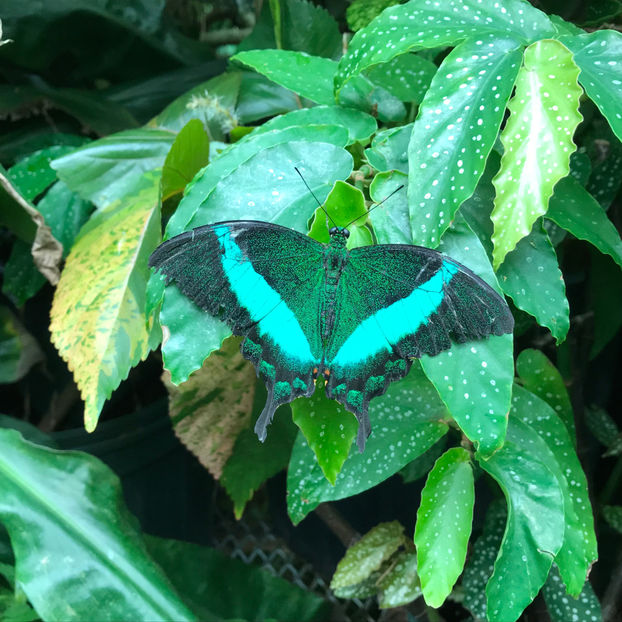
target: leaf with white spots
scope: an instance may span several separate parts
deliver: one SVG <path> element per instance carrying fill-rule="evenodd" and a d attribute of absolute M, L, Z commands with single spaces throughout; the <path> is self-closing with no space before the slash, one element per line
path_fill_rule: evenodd
<path fill-rule="evenodd" d="M 495 206 L 491 216 L 494 223 L 494 268 L 498 268 L 504 258 L 531 229 L 536 220 L 546 212 L 555 184 L 569 174 L 569 158 L 576 148 L 573 139 L 573 134 L 582 117 L 578 109 L 582 90 L 577 81 L 579 71 L 572 58 L 572 54 L 559 41 L 545 40 L 533 44 L 525 50 L 524 61 L 518 76 L 515 93 L 509 104 L 510 116 L 501 135 L 504 151 L 499 172 L 493 181 L 496 189 Z"/>
<path fill-rule="evenodd" d="M 507 255 L 497 271 L 497 278 L 504 293 L 511 298 L 517 307 L 534 316 L 539 324 L 548 328 L 558 344 L 564 340 L 570 327 L 569 314 L 569 306 L 566 296 L 566 289 L 555 251 L 548 236 L 540 222 L 535 224 L 531 232 Z"/>
<path fill-rule="evenodd" d="M 581 591 L 591 566 L 598 557 L 593 519 L 586 479 L 574 449 L 573 443 L 564 425 L 547 403 L 517 385 L 514 389 L 511 417 L 515 417 L 539 435 L 546 444 L 553 457 L 547 464 L 558 480 L 564 503 L 565 524 L 563 545 L 557 554 L 555 561 L 569 593 L 576 597 Z"/>
<path fill-rule="evenodd" d="M 557 568 L 554 565 L 542 590 L 549 614 L 552 622 L 602 622 L 601 606 L 589 582 L 585 583 L 577 599 L 569 595 L 565 589 Z"/>
<path fill-rule="evenodd" d="M 576 237 L 592 244 L 602 253 L 610 255 L 617 264 L 622 268 L 622 241 L 616 228 L 603 209 L 589 193 L 572 177 L 567 177 L 558 184 L 545 217 L 550 220 Z"/>
<path fill-rule="evenodd" d="M 329 482 L 333 485 L 349 453 L 358 428 L 358 424 L 356 418 L 337 402 L 327 398 L 323 387 L 318 386 L 311 398 L 299 398 L 291 403 L 293 421 L 300 428 L 317 459 L 318 463 Z"/>
<path fill-rule="evenodd" d="M 470 462 L 471 456 L 467 450 L 456 447 L 448 450 L 438 459 L 429 474 L 422 492 L 421 501 L 418 511 L 414 538 L 418 559 L 418 569 L 423 595 L 427 604 L 433 607 L 440 607 L 451 591 L 463 569 L 473 520 L 474 488 L 473 471 Z"/>
<path fill-rule="evenodd" d="M 513 354 L 512 335 L 493 336 L 481 341 L 453 345 L 451 349 L 433 357 L 423 357 L 421 361 L 423 369 L 438 391 L 453 417 L 469 439 L 474 442 L 481 454 L 489 455 L 503 444 L 511 395 L 513 376 Z M 472 232 L 462 217 L 458 216 L 443 238 L 439 250 L 464 264 L 498 291 L 498 285 L 485 251 L 476 235 Z"/>
<path fill-rule="evenodd" d="M 335 87 L 338 92 L 347 80 L 374 65 L 387 62 L 401 54 L 423 48 L 435 48 L 440 46 L 455 45 L 468 38 L 478 37 L 487 33 L 494 32 L 514 38 L 523 43 L 527 43 L 555 34 L 553 26 L 546 14 L 519 0 L 505 0 L 501 2 L 490 2 L 486 0 L 414 0 L 407 3 L 387 9 L 367 26 L 356 33 L 339 65 L 335 80 Z"/>
<path fill-rule="evenodd" d="M 417 557 L 415 551 L 399 551 L 391 560 L 392 563 L 390 569 L 383 576 L 377 584 L 381 591 L 378 597 L 380 609 L 399 607 L 407 604 L 419 597 L 422 593 L 417 570 Z"/>
<path fill-rule="evenodd" d="M 618 193 L 622 184 L 622 176 L 618 175 L 622 167 L 622 144 L 607 127 L 607 131 L 599 134 L 592 142 L 592 149 L 597 153 L 597 160 L 592 169 L 587 184 L 583 184 L 588 192 L 595 198 L 604 209 L 608 209 Z"/>
<path fill-rule="evenodd" d="M 310 55 L 303 52 L 273 49 L 265 49 L 239 52 L 230 59 L 247 66 L 264 75 L 274 82 L 318 104 L 330 105 L 335 103 L 333 92 L 333 77 L 337 68 L 337 63 L 329 59 Z"/>
<path fill-rule="evenodd" d="M 563 37 L 562 41 L 573 54 L 574 60 L 580 69 L 579 81 L 589 97 L 593 100 L 609 123 L 618 138 L 622 141 L 622 33 L 612 30 L 600 30 L 592 33 L 577 35 L 570 37 Z"/>
<path fill-rule="evenodd" d="M 406 174 L 408 173 L 408 146 L 412 131 L 413 123 L 380 131 L 374 136 L 371 146 L 365 150 L 365 155 L 370 165 L 374 168 L 381 172 L 385 172 L 396 170 Z"/>
<path fill-rule="evenodd" d="M 345 555 L 339 563 L 332 578 L 330 586 L 338 595 L 343 588 L 349 588 L 363 582 L 382 566 L 383 562 L 390 558 L 399 548 L 407 543 L 403 526 L 397 521 L 380 523 L 363 536 L 360 540 L 348 548 Z"/>
<path fill-rule="evenodd" d="M 463 201 L 472 195 L 485 167 L 486 161 L 496 139 L 513 86 L 521 64 L 521 46 L 516 40 L 485 33 L 481 38 L 466 41 L 458 46 L 443 60 L 422 103 L 409 143 L 409 206 L 412 235 L 415 243 L 428 247 L 436 247 Z"/>
<path fill-rule="evenodd" d="M 575 439 L 575 430 L 574 415 L 569 395 L 564 381 L 560 373 L 543 352 L 533 349 L 525 349 L 518 356 L 516 362 L 516 370 L 521 382 L 525 388 L 546 402 L 562 420 L 571 438 Z"/>
<path fill-rule="evenodd" d="M 613 418 L 603 409 L 596 407 L 591 407 L 585 409 L 585 423 L 590 431 L 598 441 L 608 449 L 605 455 L 616 455 L 616 453 L 622 453 L 622 451 L 616 451 L 617 448 L 622 450 L 622 433 Z"/>
<path fill-rule="evenodd" d="M 387 63 L 374 66 L 367 72 L 367 76 L 376 84 L 383 87 L 390 93 L 402 101 L 420 103 L 429 87 L 432 79 L 437 70 L 436 64 L 416 54 L 407 53 L 396 57 Z"/>
<path fill-rule="evenodd" d="M 328 482 L 303 436 L 299 434 L 293 449 L 288 470 L 287 483 L 288 512 L 294 525 L 298 523 L 321 502 L 346 498 L 367 490 L 385 480 L 428 449 L 448 431 L 447 425 L 443 423 L 448 414 L 432 385 L 427 380 L 417 364 L 413 364 L 413 368 L 407 377 L 390 385 L 386 394 L 371 401 L 369 411 L 373 431 L 367 442 L 365 452 L 361 454 L 355 446 L 351 448 L 350 453 L 333 486 Z"/>
<path fill-rule="evenodd" d="M 504 535 L 507 518 L 507 509 L 504 501 L 496 500 L 490 506 L 487 511 L 482 534 L 476 540 L 462 576 L 461 584 L 464 591 L 464 605 L 473 615 L 478 620 L 487 620 L 486 611 L 486 601 L 485 586 L 493 572 L 496 558 Z"/>
<path fill-rule="evenodd" d="M 603 517 L 611 527 L 613 527 L 617 531 L 622 534 L 622 506 L 603 506 L 602 511 Z"/>
<path fill-rule="evenodd" d="M 544 440 L 533 430 L 514 416 L 510 416 L 505 444 L 493 455 L 487 459 L 478 458 L 481 467 L 497 481 L 505 495 L 508 507 L 508 518 L 502 543 L 494 567 L 494 571 L 486 587 L 488 619 L 502 622 L 512 622 L 517 619 L 528 604 L 533 601 L 547 577 L 554 558 L 562 545 L 564 530 L 564 502 L 557 478 L 548 465 L 554 459 Z"/>

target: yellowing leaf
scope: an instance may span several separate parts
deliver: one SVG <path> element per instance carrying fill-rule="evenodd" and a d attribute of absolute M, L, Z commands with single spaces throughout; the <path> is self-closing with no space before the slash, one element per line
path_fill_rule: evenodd
<path fill-rule="evenodd" d="M 230 456 L 235 442 L 241 430 L 249 426 L 252 411 L 256 377 L 253 367 L 242 356 L 239 349 L 240 338 L 230 338 L 225 341 L 221 349 L 212 353 L 205 361 L 202 368 L 193 373 L 187 381 L 178 386 L 172 384 L 168 370 L 162 377 L 169 393 L 169 411 L 176 434 L 185 446 L 191 451 L 216 479 L 220 478 L 224 465 Z"/>
<path fill-rule="evenodd" d="M 501 264 L 505 256 L 516 247 L 517 243 L 530 232 L 535 221 L 546 212 L 555 184 L 569 173 L 569 160 L 576 147 L 572 139 L 574 132 L 582 117 L 578 110 L 582 90 L 577 81 L 579 70 L 566 47 L 554 40 L 541 40 L 525 49 L 524 61 L 517 79 L 515 94 L 509 104 L 511 114 L 501 136 L 505 151 L 501 161 L 501 168 L 493 181 L 496 191 L 495 205 L 491 217 L 494 224 L 493 242 L 494 246 L 493 256 L 495 270 Z"/>
<path fill-rule="evenodd" d="M 145 299 L 146 283 L 149 271 L 146 261 L 160 239 L 159 193 L 157 176 L 144 177 L 141 190 L 126 199 L 123 205 L 114 204 L 92 217 L 82 230 L 69 255 L 54 297 L 51 313 L 51 339 L 72 371 L 85 403 L 85 426 L 88 431 L 94 430 L 101 410 L 105 401 L 127 375 L 131 367 L 146 357 L 151 348 L 149 332 L 145 315 Z"/>

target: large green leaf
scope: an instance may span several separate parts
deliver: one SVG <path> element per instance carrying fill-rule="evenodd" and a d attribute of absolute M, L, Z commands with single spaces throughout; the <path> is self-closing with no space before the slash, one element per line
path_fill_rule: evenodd
<path fill-rule="evenodd" d="M 154 334 L 150 335 L 145 314 L 145 299 L 146 283 L 149 272 L 146 260 L 160 241 L 159 178 L 143 177 L 141 189 L 135 194 L 126 196 L 122 206 L 113 205 L 92 217 L 82 230 L 69 255 L 54 297 L 51 313 L 51 339 L 74 374 L 74 378 L 85 402 L 85 428 L 91 432 L 95 427 L 104 402 L 129 372 L 130 368 L 146 357 L 152 347 Z"/>
<path fill-rule="evenodd" d="M 565 520 L 564 540 L 555 560 L 569 593 L 577 597 L 581 591 L 591 566 L 597 558 L 596 538 L 594 532 L 594 524 L 586 479 L 574 449 L 573 443 L 564 425 L 548 404 L 519 386 L 514 387 L 512 415 L 518 418 L 545 441 L 554 459 L 549 462 L 548 466 L 557 478 L 563 495 Z"/>
<path fill-rule="evenodd" d="M 542 591 L 552 622 L 566 622 L 570 620 L 584 622 L 602 622 L 601 606 L 589 582 L 585 583 L 578 598 L 574 598 L 567 593 L 557 568 L 553 566 Z"/>
<path fill-rule="evenodd" d="M 358 31 L 353 38 L 346 53 L 340 62 L 335 81 L 336 90 L 340 89 L 349 78 L 376 64 L 384 63 L 403 53 L 421 48 L 434 48 L 447 45 L 455 45 L 466 38 L 477 37 L 492 32 L 497 32 L 526 43 L 553 35 L 554 29 L 548 17 L 542 12 L 519 0 L 506 0 L 502 3 L 483 3 L 476 0 L 451 0 L 435 3 L 424 0 L 414 0 L 406 4 L 388 8 L 366 27 Z"/>
<path fill-rule="evenodd" d="M 554 459 L 544 440 L 532 429 L 511 415 L 504 446 L 489 458 L 479 460 L 480 466 L 497 480 L 506 497 L 508 508 L 508 518 L 505 532 L 499 553 L 495 562 L 493 574 L 486 587 L 488 618 L 501 622 L 512 622 L 518 618 L 526 606 L 535 598 L 549 573 L 554 557 L 562 546 L 564 531 L 564 507 L 563 498 L 556 475 L 550 470 L 549 463 Z"/>
<path fill-rule="evenodd" d="M 548 327 L 558 344 L 564 340 L 570 327 L 569 308 L 563 276 L 559 267 L 555 250 L 542 224 L 537 222 L 530 233 L 518 242 L 517 246 L 507 255 L 496 273 L 502 289 L 513 301 L 516 306 L 534 316 L 540 325 Z"/>
<path fill-rule="evenodd" d="M 592 244 L 602 253 L 610 255 L 617 264 L 622 268 L 622 241 L 616 228 L 602 208 L 590 194 L 572 177 L 565 177 L 557 186 L 549 207 L 546 217 L 579 239 L 585 240 Z"/>
<path fill-rule="evenodd" d="M 557 40 L 545 40 L 534 43 L 525 50 L 524 61 L 518 76 L 515 93 L 509 104 L 510 116 L 501 135 L 504 151 L 499 172 L 493 181 L 496 190 L 495 207 L 491 216 L 495 226 L 493 237 L 494 249 L 493 253 L 495 270 L 522 238 L 529 234 L 535 221 L 546 212 L 555 184 L 569 173 L 569 158 L 576 148 L 573 139 L 574 130 L 582 119 L 579 109 L 579 101 L 582 91 L 577 82 L 579 70 L 573 61 L 571 53 Z"/>
<path fill-rule="evenodd" d="M 513 371 L 513 356 L 512 335 L 489 336 L 481 341 L 453 345 L 451 349 L 433 357 L 422 357 L 423 369 L 438 391 L 453 417 L 466 435 L 484 455 L 491 454 L 503 444 L 512 387 Z M 478 238 L 470 229 L 462 217 L 458 216 L 443 238 L 439 250 L 463 263 L 497 290 L 498 286 L 487 255 Z"/>
<path fill-rule="evenodd" d="M 447 425 L 441 422 L 447 417 L 447 412 L 434 389 L 416 365 L 409 374 L 405 379 L 391 385 L 386 394 L 373 400 L 370 405 L 372 433 L 367 442 L 365 453 L 360 453 L 356 447 L 352 447 L 349 455 L 333 486 L 326 479 L 304 437 L 300 433 L 293 448 L 288 471 L 288 513 L 296 525 L 321 502 L 342 499 L 369 489 L 388 478 L 416 457 L 424 452 L 447 432 Z"/>
<path fill-rule="evenodd" d="M 580 69 L 579 81 L 584 88 L 587 94 L 596 104 L 609 123 L 618 138 L 622 141 L 622 33 L 608 29 L 562 38 L 563 42 L 573 54 L 574 61 Z"/>
<path fill-rule="evenodd" d="M 125 200 L 128 195 L 135 194 L 143 173 L 160 170 L 163 165 L 167 154 L 175 139 L 175 133 L 164 130 L 142 128 L 122 132 L 94 141 L 83 147 L 53 161 L 52 166 L 57 171 L 58 177 L 83 198 L 102 208 L 117 200 Z"/>
<path fill-rule="evenodd" d="M 469 452 L 462 448 L 452 448 L 445 452 L 436 462 L 429 474 L 422 492 L 421 501 L 418 511 L 414 538 L 417 551 L 418 569 L 423 595 L 426 603 L 433 607 L 439 607 L 446 599 L 463 569 L 472 525 L 474 498 L 474 481 Z"/>
<path fill-rule="evenodd" d="M 201 620 L 244 620 L 253 621 L 276 620 L 306 622 L 325 620 L 328 613 L 326 602 L 320 597 L 264 570 L 229 557 L 220 551 L 188 542 L 148 537 L 145 542 L 151 555 L 166 572 L 177 591 Z"/>
<path fill-rule="evenodd" d="M 162 572 L 145 551 L 136 520 L 127 512 L 118 478 L 97 459 L 87 454 L 52 450 L 28 443 L 14 430 L 0 430 L 0 516 L 10 535 L 16 559 L 16 580 L 42 619 L 51 621 L 110 620 L 195 620 L 195 616 L 181 601 Z"/>
<path fill-rule="evenodd" d="M 409 145 L 409 204 L 412 235 L 415 243 L 428 247 L 436 247 L 463 201 L 471 196 L 485 168 L 486 161 L 496 139 L 521 63 L 521 46 L 516 40 L 487 33 L 476 40 L 468 40 L 458 46 L 444 59 L 425 96 L 415 123 Z"/>

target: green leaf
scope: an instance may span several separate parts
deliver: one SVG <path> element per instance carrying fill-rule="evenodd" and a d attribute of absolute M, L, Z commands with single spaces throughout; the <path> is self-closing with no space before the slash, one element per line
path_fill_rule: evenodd
<path fill-rule="evenodd" d="M 565 427 L 549 405 L 524 389 L 516 386 L 514 390 L 511 416 L 516 417 L 538 434 L 545 442 L 554 457 L 547 465 L 557 478 L 564 502 L 565 521 L 564 540 L 555 560 L 570 594 L 577 598 L 580 593 L 590 568 L 597 558 L 597 550 L 593 519 L 586 479 L 574 449 L 573 443 Z"/>
<path fill-rule="evenodd" d="M 591 407 L 585 409 L 585 423 L 590 431 L 601 444 L 610 449 L 615 449 L 619 443 L 622 433 L 614 420 L 604 409 L 596 407 Z"/>
<path fill-rule="evenodd" d="M 464 39 L 482 36 L 493 31 L 526 43 L 550 36 L 555 32 L 548 17 L 542 12 L 519 0 L 507 0 L 502 3 L 482 3 L 475 0 L 448 0 L 437 4 L 418 1 L 388 8 L 367 26 L 356 33 L 339 65 L 335 81 L 337 92 L 349 78 L 376 64 L 387 62 L 400 54 L 422 48 L 436 48 L 440 46 L 455 45 Z"/>
<path fill-rule="evenodd" d="M 246 564 L 239 560 L 231 558 L 217 550 L 192 543 L 151 537 L 146 538 L 147 547 L 151 555 L 166 572 L 178 592 L 200 620 L 292 620 L 307 622 L 325 620 L 328 613 L 326 602 L 318 596 L 251 564 Z"/>
<path fill-rule="evenodd" d="M 493 181 L 496 191 L 495 206 L 491 216 L 494 223 L 493 252 L 495 270 L 522 238 L 529 234 L 535 221 L 546 212 L 555 184 L 569 174 L 569 158 L 576 148 L 572 136 L 582 117 L 579 111 L 579 101 L 582 91 L 577 82 L 579 69 L 574 63 L 570 52 L 558 41 L 546 40 L 534 43 L 525 50 L 524 61 L 518 76 L 515 93 L 509 104 L 510 116 L 501 135 L 504 151 L 499 172 Z"/>
<path fill-rule="evenodd" d="M 596 104 L 618 138 L 622 141 L 622 60 L 622 34 L 613 30 L 606 29 L 569 37 L 563 37 L 562 41 L 572 53 L 575 63 L 580 69 L 579 81 L 590 98 Z"/>
<path fill-rule="evenodd" d="M 372 141 L 371 147 L 365 150 L 365 155 L 370 165 L 381 172 L 385 172 L 395 170 L 407 174 L 408 172 L 408 147 L 412 131 L 413 124 L 408 124 L 399 127 L 383 130 L 377 133 L 374 137 Z"/>
<path fill-rule="evenodd" d="M 237 122 L 243 125 L 298 109 L 299 105 L 298 97 L 292 92 L 278 85 L 260 74 L 248 71 L 242 73 L 241 90 L 238 99 L 236 110 Z"/>
<path fill-rule="evenodd" d="M 284 50 L 258 50 L 252 51 L 240 52 L 232 57 L 231 61 L 236 61 L 264 75 L 271 80 L 284 87 L 293 91 L 299 95 L 319 104 L 334 105 L 335 101 L 333 93 L 333 76 L 337 67 L 337 63 L 329 59 L 310 55 L 304 52 L 299 52 Z"/>
<path fill-rule="evenodd" d="M 166 157 L 162 171 L 161 185 L 163 201 L 175 194 L 182 193 L 186 186 L 194 177 L 198 171 L 208 164 L 209 160 L 210 146 L 209 140 L 202 123 L 197 119 L 193 119 L 182 128 L 177 136 Z"/>
<path fill-rule="evenodd" d="M 486 161 L 496 139 L 521 63 L 521 47 L 516 40 L 493 34 L 487 34 L 476 40 L 468 40 L 458 46 L 443 60 L 422 103 L 409 144 L 409 205 L 412 235 L 415 243 L 428 247 L 436 247 L 463 201 L 471 196 L 485 168 Z"/>
<path fill-rule="evenodd" d="M 2 622 L 33 622 L 41 619 L 35 610 L 26 602 L 26 598 L 20 590 L 16 595 L 15 590 L 9 590 L 0 586 L 0 613 L 2 617 Z"/>
<path fill-rule="evenodd" d="M 483 341 L 452 345 L 451 349 L 433 357 L 422 357 L 422 366 L 427 376 L 433 383 L 458 425 L 483 455 L 490 455 L 503 444 L 513 380 L 513 356 L 512 335 L 489 336 Z M 443 238 L 439 250 L 461 262 L 497 290 L 498 285 L 486 254 L 477 237 L 459 215 Z"/>
<path fill-rule="evenodd" d="M 69 255 L 56 290 L 52 307 L 50 328 L 52 341 L 74 374 L 74 378 L 85 402 L 85 426 L 88 431 L 94 430 L 103 404 L 129 372 L 130 368 L 146 357 L 154 344 L 148 331 L 145 313 L 145 292 L 149 269 L 146 261 L 160 240 L 159 188 L 158 178 L 144 177 L 140 191 L 125 198 L 122 206 L 112 206 L 95 214 L 83 228 Z"/>
<path fill-rule="evenodd" d="M 247 502 L 252 498 L 254 493 L 264 482 L 287 466 L 296 434 L 296 428 L 292 422 L 289 407 L 280 407 L 270 427 L 270 431 L 264 443 L 260 442 L 252 429 L 243 430 L 237 439 L 231 456 L 224 467 L 220 482 L 224 487 L 234 504 L 235 518 L 241 518 Z M 257 416 L 263 407 L 266 397 L 265 391 L 259 388 L 262 384 L 259 380 L 255 396 L 253 419 Z"/>
<path fill-rule="evenodd" d="M 357 109 L 373 114 L 381 121 L 386 123 L 401 122 L 405 120 L 407 112 L 404 104 L 381 85 L 378 85 L 365 75 L 358 75 L 349 82 L 339 93 L 338 101 L 340 105 Z"/>
<path fill-rule="evenodd" d="M 314 455 L 301 434 L 297 437 L 291 456 L 287 482 L 288 494 L 288 512 L 295 525 L 322 502 L 346 498 L 367 490 L 388 478 L 416 457 L 422 454 L 447 432 L 447 426 L 441 422 L 447 416 L 447 412 L 434 389 L 416 365 L 402 381 L 391 384 L 386 394 L 373 400 L 370 405 L 370 416 L 373 428 L 364 453 L 360 453 L 356 447 L 352 447 L 349 455 L 333 486 L 329 483 L 318 465 Z"/>
<path fill-rule="evenodd" d="M 552 622 L 566 622 L 573 620 L 584 622 L 602 622 L 601 606 L 589 582 L 585 583 L 579 596 L 575 599 L 566 592 L 557 568 L 553 566 L 542 591 Z"/>
<path fill-rule="evenodd" d="M 525 349 L 518 356 L 516 362 L 516 370 L 522 384 L 526 389 L 547 403 L 555 412 L 565 425 L 568 433 L 576 444 L 576 436 L 573 409 L 565 383 L 560 373 L 543 352 L 533 349 Z"/>
<path fill-rule="evenodd" d="M 622 533 L 622 506 L 602 506 L 602 513 L 604 518 L 610 526 L 620 533 Z"/>
<path fill-rule="evenodd" d="M 550 204 L 546 217 L 576 237 L 592 244 L 602 253 L 610 255 L 617 264 L 622 268 L 622 241 L 616 228 L 608 218 L 606 213 L 593 197 L 572 178 L 568 177 L 559 182 Z"/>
<path fill-rule="evenodd" d="M 487 620 L 487 610 L 485 586 L 493 572 L 495 563 L 504 535 L 507 519 L 507 510 L 504 502 L 496 499 L 487 510 L 482 534 L 476 540 L 462 576 L 461 584 L 464 591 L 464 605 L 473 615 L 478 620 Z"/>
<path fill-rule="evenodd" d="M 416 481 L 426 475 L 431 469 L 436 461 L 443 453 L 447 445 L 447 437 L 443 437 L 428 450 L 416 458 L 400 470 L 399 474 L 405 483 L 410 483 Z"/>
<path fill-rule="evenodd" d="M 530 233 L 518 242 L 517 246 L 506 257 L 496 273 L 500 285 L 505 294 L 511 298 L 516 306 L 534 316 L 539 324 L 548 328 L 558 344 L 566 338 L 570 326 L 569 305 L 566 296 L 566 288 L 554 248 L 542 224 L 536 223 Z"/>
<path fill-rule="evenodd" d="M 299 398 L 291 404 L 293 421 L 300 429 L 314 453 L 318 463 L 329 482 L 334 485 L 337 477 L 348 455 L 357 432 L 358 426 L 356 418 L 337 402 L 326 397 L 323 387 L 316 387 L 315 393 L 309 398 Z"/>
<path fill-rule="evenodd" d="M 393 556 L 391 568 L 384 574 L 378 585 L 382 591 L 378 596 L 380 609 L 399 607 L 407 604 L 419 597 L 422 593 L 417 571 L 417 557 L 414 552 L 406 551 L 401 551 Z"/>
<path fill-rule="evenodd" d="M 409 227 L 407 193 L 408 175 L 399 171 L 391 171 L 377 174 L 369 188 L 372 200 L 377 203 L 384 201 L 383 205 L 370 211 L 369 217 L 374 229 L 378 243 L 387 244 L 393 243 L 412 244 Z M 400 186 L 404 187 L 398 190 Z M 389 196 L 394 192 L 393 196 Z"/>
<path fill-rule="evenodd" d="M 605 146 L 605 153 L 600 155 L 600 161 L 595 164 L 589 178 L 587 185 L 583 184 L 587 190 L 599 203 L 604 209 L 608 210 L 618 193 L 622 184 L 622 178 L 618 173 L 622 166 L 622 145 L 612 133 L 605 138 L 599 138 L 599 144 Z"/>
<path fill-rule="evenodd" d="M 617 265 L 608 257 L 595 252 L 591 254 L 590 263 L 589 293 L 590 295 L 591 307 L 594 311 L 594 320 L 593 324 L 594 338 L 590 352 L 590 359 L 594 359 L 616 335 L 622 325 L 622 315 L 618 310 L 622 308 L 622 273 Z"/>
<path fill-rule="evenodd" d="M 222 348 L 207 359 L 201 369 L 192 374 L 187 381 L 178 386 L 172 385 L 167 373 L 162 377 L 169 394 L 169 412 L 175 433 L 184 445 L 191 451 L 216 480 L 220 478 L 224 465 L 230 457 L 236 440 L 242 430 L 249 427 L 256 381 L 255 369 L 240 355 L 240 338 L 232 338 L 225 341 Z"/>
<path fill-rule="evenodd" d="M 34 338 L 25 329 L 10 310 L 5 306 L 0 306 L 0 384 L 16 382 L 24 377 L 33 366 L 44 358 L 43 353 Z"/>
<path fill-rule="evenodd" d="M 355 32 L 366 26 L 386 8 L 393 5 L 399 4 L 400 0 L 354 0 L 346 10 L 346 19 L 351 30 Z"/>
<path fill-rule="evenodd" d="M 474 481 L 469 452 L 462 448 L 451 448 L 439 458 L 430 472 L 422 492 L 420 505 L 418 511 L 414 538 L 418 557 L 418 569 L 423 595 L 427 604 L 433 607 L 440 607 L 449 594 L 462 571 L 466 557 L 468 541 L 471 533 L 474 499 Z"/>
<path fill-rule="evenodd" d="M 563 498 L 557 478 L 548 465 L 553 458 L 547 446 L 534 430 L 511 415 L 508 426 L 505 445 L 487 460 L 478 458 L 481 467 L 497 481 L 505 495 L 508 506 L 508 519 L 502 544 L 494 566 L 494 571 L 486 587 L 488 618 L 495 620 L 513 622 L 536 596 L 547 578 L 554 557 L 561 547 L 564 533 L 564 509 Z"/>
<path fill-rule="evenodd" d="M 128 195 L 136 194 L 143 173 L 160 170 L 175 139 L 175 134 L 169 131 L 143 128 L 122 132 L 94 141 L 83 147 L 53 161 L 52 166 L 57 171 L 58 177 L 83 198 L 92 202 L 101 209 L 117 200 L 125 200 Z"/>
<path fill-rule="evenodd" d="M 365 142 L 376 132 L 377 123 L 373 116 L 361 111 L 332 105 L 330 106 L 317 106 L 295 110 L 273 118 L 253 130 L 253 139 L 259 135 L 274 130 L 282 130 L 290 127 L 316 125 L 333 125 L 345 128 L 349 132 L 348 145 L 357 142 Z"/>
<path fill-rule="evenodd" d="M 136 521 L 126 510 L 119 480 L 107 467 L 90 455 L 76 452 L 61 452 L 37 446 L 23 440 L 16 431 L 0 429 L 0 490 L 0 516 L 10 535 L 16 559 L 16 580 L 43 620 L 192 620 L 197 619 L 179 599 L 161 570 L 146 553 Z"/>
<path fill-rule="evenodd" d="M 341 589 L 351 587 L 363 582 L 382 566 L 406 541 L 403 525 L 396 521 L 378 524 L 353 545 L 348 548 L 345 555 L 339 563 L 331 580 L 331 587 L 338 596 Z"/>
<path fill-rule="evenodd" d="M 372 67 L 367 73 L 368 77 L 376 84 L 386 89 L 390 94 L 404 102 L 410 102 L 421 103 L 437 70 L 436 64 L 418 55 L 408 53 L 399 56 L 386 63 Z"/>

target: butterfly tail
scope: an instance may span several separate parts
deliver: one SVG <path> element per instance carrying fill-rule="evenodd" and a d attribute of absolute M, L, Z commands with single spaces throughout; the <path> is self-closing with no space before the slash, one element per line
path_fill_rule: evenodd
<path fill-rule="evenodd" d="M 256 422 L 254 430 L 262 444 L 265 440 L 267 435 L 267 428 L 272 421 L 276 409 L 280 404 L 274 400 L 274 386 L 268 386 L 268 396 L 264 407 Z"/>
<path fill-rule="evenodd" d="M 367 408 L 367 404 L 362 411 L 355 413 L 359 424 L 357 435 L 357 446 L 360 453 L 364 452 L 366 441 L 371 433 L 371 426 Z"/>

